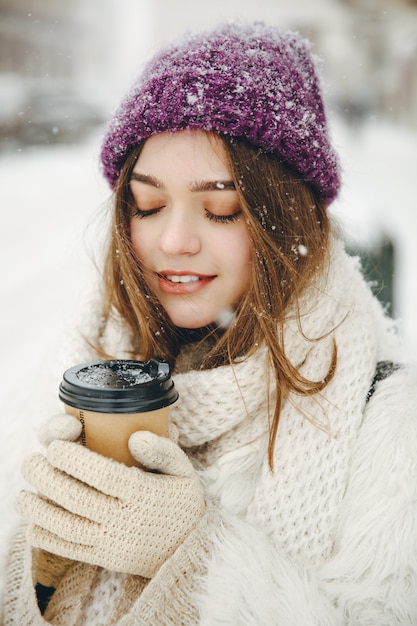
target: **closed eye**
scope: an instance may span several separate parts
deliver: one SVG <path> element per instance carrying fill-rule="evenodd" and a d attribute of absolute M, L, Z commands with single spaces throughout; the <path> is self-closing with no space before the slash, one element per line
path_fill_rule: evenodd
<path fill-rule="evenodd" d="M 133 217 L 139 217 L 140 219 L 151 216 L 152 215 L 158 214 L 164 207 L 165 206 L 159 206 L 161 207 L 156 207 L 151 209 L 145 210 L 143 210 L 138 207 L 134 207 Z"/>
<path fill-rule="evenodd" d="M 239 220 L 241 214 L 240 210 L 232 214 L 228 215 L 219 215 L 212 213 L 206 209 L 205 210 L 205 217 L 209 220 L 213 222 L 222 223 L 231 223 L 235 222 Z"/>

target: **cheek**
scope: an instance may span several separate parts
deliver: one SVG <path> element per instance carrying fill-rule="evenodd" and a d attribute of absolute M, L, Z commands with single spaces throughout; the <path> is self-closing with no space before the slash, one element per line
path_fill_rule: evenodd
<path fill-rule="evenodd" d="M 130 237 L 133 249 L 137 257 L 140 258 L 146 257 L 147 254 L 146 249 L 146 244 L 147 238 L 143 236 L 142 229 L 139 228 L 136 222 L 131 222 L 130 227 Z"/>
<path fill-rule="evenodd" d="M 226 253 L 228 261 L 232 267 L 234 267 L 235 271 L 241 269 L 248 269 L 252 259 L 252 246 L 246 229 L 236 235 L 237 236 L 232 237 L 224 243 L 223 249 Z"/>

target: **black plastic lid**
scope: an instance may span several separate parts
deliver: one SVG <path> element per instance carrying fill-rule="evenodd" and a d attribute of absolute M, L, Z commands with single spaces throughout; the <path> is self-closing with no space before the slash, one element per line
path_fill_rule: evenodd
<path fill-rule="evenodd" d="M 169 364 L 161 359 L 155 358 L 148 361 L 120 360 L 100 361 L 76 365 L 65 371 L 59 389 L 59 398 L 67 405 L 81 409 L 105 413 L 132 413 L 153 411 L 171 405 L 179 398 L 171 377 Z"/>

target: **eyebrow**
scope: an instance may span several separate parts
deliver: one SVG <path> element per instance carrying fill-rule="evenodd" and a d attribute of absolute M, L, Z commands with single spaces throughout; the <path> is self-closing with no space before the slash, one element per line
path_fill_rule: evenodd
<path fill-rule="evenodd" d="M 189 186 L 190 191 L 195 192 L 213 191 L 234 190 L 236 189 L 234 182 L 231 180 L 219 180 L 207 181 L 204 180 L 192 182 Z M 137 172 L 132 172 L 131 181 L 135 181 L 143 183 L 159 189 L 165 189 L 163 183 L 157 178 L 151 175 L 142 174 Z"/>
<path fill-rule="evenodd" d="M 164 187 L 162 183 L 156 177 L 149 175 L 141 174 L 136 172 L 132 172 L 131 177 L 131 181 L 134 180 L 154 187 L 163 189 Z"/>

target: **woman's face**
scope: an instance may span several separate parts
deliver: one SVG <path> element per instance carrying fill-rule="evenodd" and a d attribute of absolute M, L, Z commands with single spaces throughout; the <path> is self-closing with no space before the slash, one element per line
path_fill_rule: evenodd
<path fill-rule="evenodd" d="M 144 269 L 148 285 L 158 298 L 174 325 L 186 328 L 197 328 L 222 320 L 225 313 L 229 314 L 247 290 L 250 276 L 251 246 L 246 224 L 242 214 L 228 164 L 225 149 L 220 139 L 200 131 L 181 131 L 174 133 L 165 133 L 153 136 L 146 141 L 133 170 L 130 185 L 135 205 L 130 225 L 133 248 Z"/>

